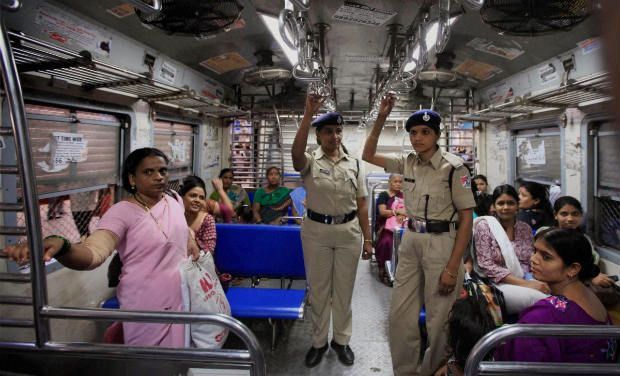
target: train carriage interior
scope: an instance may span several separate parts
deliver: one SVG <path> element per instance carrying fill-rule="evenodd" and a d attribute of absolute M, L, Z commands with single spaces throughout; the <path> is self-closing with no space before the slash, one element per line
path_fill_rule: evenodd
<path fill-rule="evenodd" d="M 600 272 L 617 279 L 607 308 L 612 325 L 605 328 L 521 329 L 516 316 L 470 356 L 464 374 L 620 374 L 620 364 L 579 365 L 496 362 L 484 357 L 499 343 L 513 335 L 620 337 L 620 126 L 620 72 L 617 49 L 620 7 L 612 0 L 124 0 L 0 0 L 2 79 L 0 117 L 0 374 L 15 375 L 393 375 L 388 336 L 388 320 L 402 234 L 408 229 L 394 230 L 387 265 L 378 265 L 376 257 L 359 262 L 352 301 L 354 366 L 341 365 L 332 350 L 315 369 L 303 366 L 313 329 L 300 232 L 307 219 L 301 174 L 294 168 L 290 150 L 303 118 L 307 95 L 319 96 L 323 102 L 319 114 L 338 111 L 343 119 L 342 145 L 360 162 L 368 195 L 368 212 L 375 245 L 379 238 L 374 226 L 380 221 L 379 195 L 390 189 L 389 173 L 360 159 L 384 97 L 396 96 L 395 106 L 385 123 L 376 152 L 393 156 L 415 152 L 404 124 L 413 112 L 430 108 L 442 116 L 439 149 L 459 156 L 472 175 L 485 175 L 491 194 L 496 186 L 536 183 L 544 187 L 550 199 L 571 195 L 583 205 L 581 228 L 600 257 Z M 137 313 L 118 308 L 116 287 L 108 283 L 112 256 L 94 270 L 78 271 L 42 258 L 43 238 L 59 234 L 73 244 L 85 241 L 111 206 L 130 197 L 123 189 L 122 163 L 133 150 L 146 147 L 159 148 L 168 158 L 168 189 L 179 190 L 186 175 L 195 175 L 206 181 L 206 198 L 218 190 L 212 183 L 226 167 L 234 171 L 233 183 L 248 192 L 249 202 L 232 213 L 232 224 L 216 223 L 215 266 L 223 273 L 232 315 L 167 312 Z M 108 328 L 116 322 L 211 323 L 231 330 L 222 349 L 137 347 L 111 341 Z M 266 171 L 274 165 L 281 172 L 280 184 L 303 196 L 293 196 L 288 211 L 272 225 L 255 224 L 251 204 L 256 192 L 267 184 Z M 34 260 L 17 264 L 1 249 L 27 243 Z M 319 147 L 312 129 L 308 138 L 308 151 Z M 413 319 L 425 333 L 425 315 Z"/>

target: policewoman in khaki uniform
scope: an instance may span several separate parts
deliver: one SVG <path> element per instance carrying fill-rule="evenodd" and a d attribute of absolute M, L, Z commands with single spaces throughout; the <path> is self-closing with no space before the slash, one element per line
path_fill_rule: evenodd
<path fill-rule="evenodd" d="M 313 325 L 312 346 L 305 357 L 305 365 L 310 368 L 319 364 L 328 347 L 328 335 L 330 315 L 333 321 L 333 337 L 330 345 L 344 365 L 354 364 L 354 354 L 348 344 L 352 333 L 352 317 L 351 302 L 358 263 L 363 244 L 363 259 L 371 257 L 372 248 L 366 199 L 367 193 L 364 183 L 364 174 L 360 161 L 344 152 L 342 144 L 343 119 L 340 114 L 333 112 L 323 115 L 312 122 L 320 147 L 311 153 L 305 152 L 312 117 L 323 103 L 319 96 L 309 95 L 306 100 L 306 109 L 292 146 L 292 157 L 295 170 L 299 171 L 307 191 L 307 212 L 302 225 L 301 235 L 307 278 L 309 283 L 311 320 Z"/>
<path fill-rule="evenodd" d="M 472 209 L 475 205 L 469 173 L 461 158 L 441 150 L 437 144 L 439 138 L 441 117 L 432 110 L 421 110 L 412 114 L 406 122 L 406 129 L 415 152 L 397 157 L 376 154 L 376 147 L 382 127 L 394 104 L 395 98 L 390 95 L 382 101 L 378 117 L 364 147 L 363 160 L 385 168 L 386 172 L 402 174 L 404 178 L 403 187 L 407 215 L 410 219 L 401 243 L 389 316 L 389 339 L 394 375 L 431 375 L 447 361 L 446 344 L 446 323 L 448 315 L 462 285 L 464 270 L 462 258 L 472 233 Z M 418 318 L 422 306 L 425 306 L 429 344 L 419 369 L 420 337 Z"/>

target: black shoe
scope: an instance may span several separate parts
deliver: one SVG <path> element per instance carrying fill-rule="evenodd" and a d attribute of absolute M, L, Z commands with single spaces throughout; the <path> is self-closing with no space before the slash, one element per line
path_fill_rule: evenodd
<path fill-rule="evenodd" d="M 325 344 L 323 347 L 319 348 L 311 347 L 311 348 L 306 355 L 305 359 L 305 363 L 306 367 L 310 368 L 314 367 L 320 363 L 324 354 L 328 349 L 328 344 Z"/>
<path fill-rule="evenodd" d="M 341 345 L 332 340 L 330 344 L 337 354 L 340 361 L 342 364 L 349 366 L 353 365 L 354 361 L 354 354 L 351 348 L 347 345 Z"/>

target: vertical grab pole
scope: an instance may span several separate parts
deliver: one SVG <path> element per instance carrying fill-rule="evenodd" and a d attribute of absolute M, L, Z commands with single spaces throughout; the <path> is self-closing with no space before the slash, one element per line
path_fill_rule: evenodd
<path fill-rule="evenodd" d="M 14 137 L 17 157 L 17 163 L 20 173 L 22 196 L 27 229 L 29 234 L 28 239 L 31 261 L 31 275 L 33 306 L 33 316 L 36 334 L 36 345 L 41 348 L 50 339 L 49 320 L 41 316 L 41 309 L 47 305 L 47 293 L 45 267 L 43 260 L 43 246 L 38 201 L 38 197 L 32 159 L 24 106 L 22 91 L 10 43 L 3 20 L 2 10 L 0 10 L 0 60 L 2 72 L 2 78 L 7 99 Z"/>

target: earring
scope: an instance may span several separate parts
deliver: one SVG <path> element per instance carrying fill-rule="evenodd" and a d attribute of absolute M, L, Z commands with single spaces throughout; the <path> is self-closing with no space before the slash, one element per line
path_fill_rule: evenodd
<path fill-rule="evenodd" d="M 135 191 L 136 190 L 136 186 L 135 185 L 131 185 L 131 191 Z"/>

